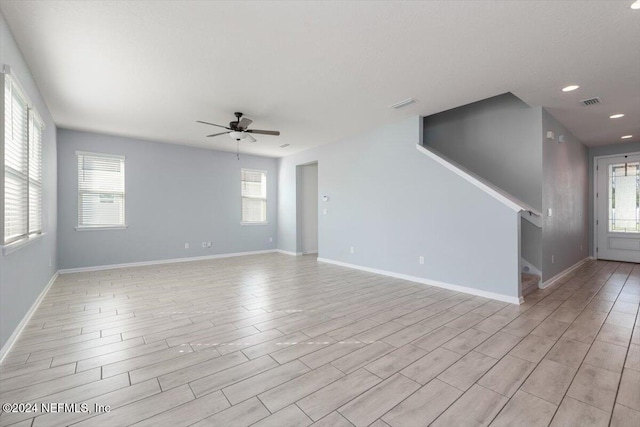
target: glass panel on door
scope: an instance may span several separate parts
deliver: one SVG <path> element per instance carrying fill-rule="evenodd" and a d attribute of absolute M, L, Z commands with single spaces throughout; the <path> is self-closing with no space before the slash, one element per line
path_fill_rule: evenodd
<path fill-rule="evenodd" d="M 608 186 L 609 216 L 608 226 L 609 232 L 632 233 L 640 233 L 640 162 L 632 162 L 630 163 L 619 163 L 609 165 L 608 176 Z"/>

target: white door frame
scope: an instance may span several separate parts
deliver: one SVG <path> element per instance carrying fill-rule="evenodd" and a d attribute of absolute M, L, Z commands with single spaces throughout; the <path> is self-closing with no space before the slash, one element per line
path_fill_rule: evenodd
<path fill-rule="evenodd" d="M 640 152 L 636 151 L 637 152 L 631 152 L 598 156 L 594 156 L 593 161 L 593 213 L 594 213 L 592 226 L 594 239 L 593 240 L 594 248 L 593 246 L 594 251 L 593 255 L 595 259 L 599 259 L 597 250 L 598 246 L 598 232 L 597 228 L 598 218 L 598 197 L 596 197 L 597 192 L 598 164 L 598 159 L 610 158 L 626 156 L 633 155 L 640 155 Z"/>

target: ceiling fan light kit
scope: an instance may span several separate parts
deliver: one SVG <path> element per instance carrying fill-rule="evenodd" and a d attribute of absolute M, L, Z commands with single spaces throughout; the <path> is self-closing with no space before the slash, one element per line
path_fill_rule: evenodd
<path fill-rule="evenodd" d="M 231 138 L 237 141 L 242 141 L 240 140 L 247 141 L 253 143 L 257 141 L 253 136 L 246 132 L 234 131 L 235 132 L 230 132 L 229 134 Z"/>

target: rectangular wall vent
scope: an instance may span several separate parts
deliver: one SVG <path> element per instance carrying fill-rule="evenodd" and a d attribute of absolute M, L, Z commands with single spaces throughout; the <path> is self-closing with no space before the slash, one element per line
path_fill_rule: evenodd
<path fill-rule="evenodd" d="M 288 144 L 284 144 L 280 145 L 280 148 L 285 148 L 290 146 L 290 144 L 286 143 Z"/>
<path fill-rule="evenodd" d="M 588 106 L 599 104 L 602 102 L 600 98 L 599 97 L 596 97 L 592 98 L 579 101 L 583 104 L 583 105 Z"/>
<path fill-rule="evenodd" d="M 412 98 L 408 98 L 399 102 L 389 106 L 389 108 L 395 109 L 399 109 L 415 103 L 418 102 L 414 99 Z"/>

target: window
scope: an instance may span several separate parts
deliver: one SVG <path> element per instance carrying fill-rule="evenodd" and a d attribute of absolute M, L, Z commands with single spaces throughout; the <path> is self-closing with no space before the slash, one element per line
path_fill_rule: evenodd
<path fill-rule="evenodd" d="M 242 218 L 241 220 L 243 224 L 255 224 L 266 223 L 267 198 L 266 185 L 266 172 L 246 169 L 241 169 L 241 195 L 242 201 L 241 214 Z"/>
<path fill-rule="evenodd" d="M 125 228 L 125 158 L 121 156 L 81 152 L 77 152 L 78 172 L 78 229 L 114 228 Z"/>
<path fill-rule="evenodd" d="M 640 162 L 631 162 L 629 163 L 613 164 L 609 166 L 608 184 L 609 188 L 609 232 L 640 233 Z"/>
<path fill-rule="evenodd" d="M 5 72 L 4 77 L 4 211 L 4 244 L 8 244 L 42 233 L 42 139 L 43 123 L 14 79 L 9 73 Z"/>

